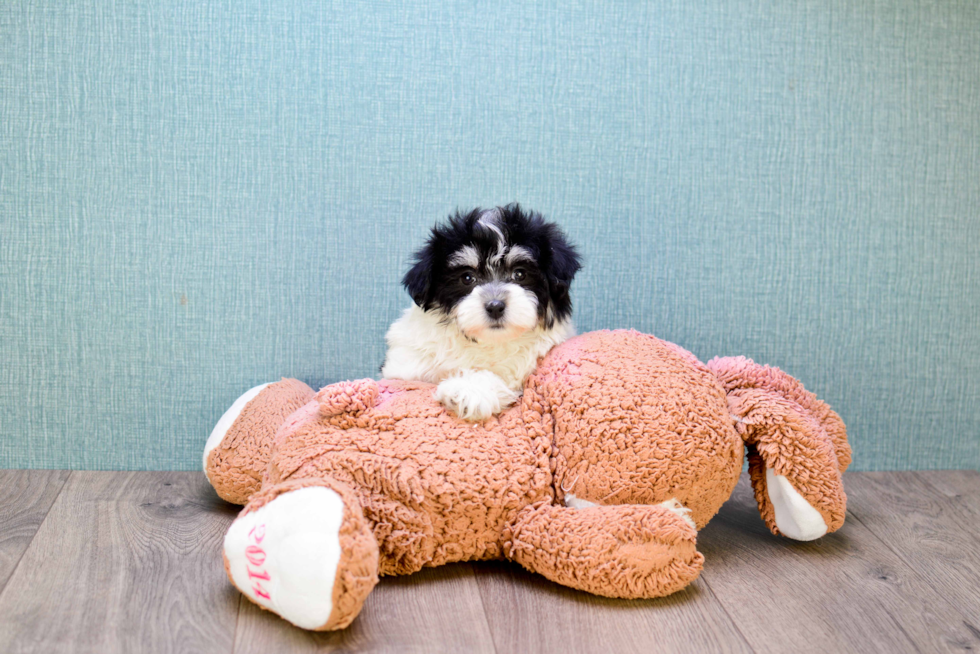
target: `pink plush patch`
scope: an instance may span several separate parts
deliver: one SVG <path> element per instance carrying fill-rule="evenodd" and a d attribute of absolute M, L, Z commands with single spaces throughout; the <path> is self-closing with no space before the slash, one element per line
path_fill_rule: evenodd
<path fill-rule="evenodd" d="M 287 418 L 279 428 L 273 440 L 274 447 L 278 448 L 284 440 L 288 439 L 299 427 L 318 415 L 319 411 L 319 404 L 314 400 L 301 407 L 288 416 Z"/>

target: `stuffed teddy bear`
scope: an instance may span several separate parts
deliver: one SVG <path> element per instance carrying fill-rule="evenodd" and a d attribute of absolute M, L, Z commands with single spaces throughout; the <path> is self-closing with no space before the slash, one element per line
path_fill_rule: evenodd
<path fill-rule="evenodd" d="M 528 379 L 518 404 L 478 424 L 461 420 L 433 399 L 434 386 L 421 382 L 357 380 L 328 385 L 318 392 L 291 378 L 249 390 L 223 415 L 206 444 L 203 467 L 211 484 L 225 501 L 246 505 L 225 536 L 223 554 L 229 579 L 248 599 L 303 628 L 319 630 L 343 629 L 355 618 L 380 575 L 404 574 L 450 562 L 507 558 L 560 584 L 611 598 L 651 598 L 681 590 L 699 575 L 704 558 L 696 549 L 696 535 L 729 497 L 741 473 L 744 449 L 748 451 L 749 473 L 761 514 L 773 533 L 809 541 L 843 525 L 846 500 L 840 476 L 851 460 L 844 426 L 838 415 L 788 374 L 743 358 L 717 358 L 705 365 L 681 347 L 635 331 L 601 331 L 581 335 L 551 349 Z"/>

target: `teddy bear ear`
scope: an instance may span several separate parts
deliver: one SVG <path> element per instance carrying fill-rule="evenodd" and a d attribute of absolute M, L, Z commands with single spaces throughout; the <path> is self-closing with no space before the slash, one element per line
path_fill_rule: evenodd
<path fill-rule="evenodd" d="M 375 406 L 378 395 L 378 386 L 376 381 L 372 379 L 360 379 L 358 380 L 341 382 L 324 387 L 316 394 L 315 398 L 319 404 L 321 416 L 328 417 L 344 413 L 359 414 Z"/>

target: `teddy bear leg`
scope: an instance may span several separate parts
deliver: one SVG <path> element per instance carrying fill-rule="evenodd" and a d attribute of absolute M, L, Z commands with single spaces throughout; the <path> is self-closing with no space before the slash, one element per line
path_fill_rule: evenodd
<path fill-rule="evenodd" d="M 259 488 L 263 474 L 268 466 L 272 442 L 278 429 L 289 415 L 312 400 L 315 393 L 310 387 L 296 379 L 283 379 L 278 382 L 256 386 L 240 396 L 222 416 L 212 431 L 205 445 L 203 460 L 205 474 L 221 498 L 236 504 L 245 504 L 250 496 Z"/>
<path fill-rule="evenodd" d="M 826 431 L 822 423 L 807 409 L 792 401 L 775 395 L 764 389 L 749 389 L 741 392 L 730 401 L 748 449 L 749 474 L 760 513 L 772 532 L 800 541 L 811 541 L 836 530 L 843 524 L 846 512 L 846 496 L 844 492 L 840 464 L 833 439 Z"/>
<path fill-rule="evenodd" d="M 506 555 L 528 569 L 561 584 L 602 596 L 620 598 L 649 598 L 667 595 L 685 587 L 700 574 L 704 558 L 696 549 L 696 532 L 680 512 L 664 505 L 618 505 L 578 508 L 550 505 L 536 505 L 525 509 L 518 515 L 505 546 Z"/>
<path fill-rule="evenodd" d="M 845 519 L 846 501 L 841 476 L 852 459 L 843 421 L 827 404 L 805 389 L 799 381 L 777 368 L 757 364 L 744 357 L 713 358 L 707 365 L 718 377 L 727 394 L 731 414 L 747 446 L 750 476 L 761 515 L 773 533 L 804 541 L 813 540 L 840 527 Z"/>
<path fill-rule="evenodd" d="M 286 482 L 257 493 L 229 529 L 224 540 L 225 568 L 232 583 L 253 602 L 302 628 L 314 630 L 333 630 L 345 628 L 358 614 L 367 596 L 378 581 L 379 551 L 374 535 L 354 495 L 344 485 L 324 480 L 305 480 L 298 482 Z"/>
<path fill-rule="evenodd" d="M 765 456 L 750 448 L 749 459 L 749 473 L 760 514 L 772 533 L 800 541 L 816 540 L 829 532 L 836 531 L 843 523 L 846 510 L 846 498 L 839 474 L 829 473 L 827 478 L 808 477 L 805 469 L 793 469 L 792 463 L 786 464 L 774 458 L 768 463 Z"/>

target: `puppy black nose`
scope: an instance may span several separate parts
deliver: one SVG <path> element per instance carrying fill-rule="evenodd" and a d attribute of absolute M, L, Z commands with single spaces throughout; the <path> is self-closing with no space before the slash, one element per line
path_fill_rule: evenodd
<path fill-rule="evenodd" d="M 492 300 L 485 305 L 486 313 L 493 319 L 499 319 L 504 313 L 506 306 L 504 302 L 500 300 Z"/>

